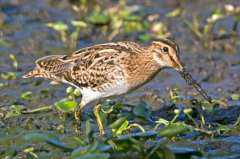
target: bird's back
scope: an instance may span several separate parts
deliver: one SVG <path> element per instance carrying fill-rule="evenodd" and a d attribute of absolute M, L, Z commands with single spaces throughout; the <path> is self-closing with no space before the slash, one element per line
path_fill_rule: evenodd
<path fill-rule="evenodd" d="M 126 81 L 126 72 L 123 67 L 128 63 L 132 61 L 144 51 L 141 46 L 133 42 L 119 42 L 115 43 L 109 43 L 97 45 L 90 47 L 84 48 L 77 51 L 70 55 L 54 55 L 48 56 L 41 58 L 36 61 L 36 68 L 32 71 L 28 73 L 25 77 L 44 77 L 54 81 L 68 83 L 76 86 L 80 88 L 90 88 L 96 91 L 103 92 L 112 88 L 118 83 L 122 83 Z"/>

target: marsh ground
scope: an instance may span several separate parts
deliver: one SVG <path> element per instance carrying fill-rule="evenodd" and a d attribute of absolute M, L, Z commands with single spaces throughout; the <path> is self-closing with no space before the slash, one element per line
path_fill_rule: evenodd
<path fill-rule="evenodd" d="M 179 2 L 173 0 L 167 1 L 123 1 L 107 1 L 64 0 L 60 1 L 50 0 L 0 0 L 0 96 L 0 158 L 69 158 L 70 155 L 74 158 L 123 158 L 127 156 L 134 158 L 136 154 L 141 158 L 153 158 L 157 156 L 168 158 L 191 158 L 240 158 L 239 116 L 240 110 L 240 45 L 239 40 L 240 28 L 239 24 L 240 6 L 238 1 L 203 0 L 194 2 L 187 0 Z M 110 41 L 133 40 L 145 45 L 159 37 L 172 37 L 180 44 L 182 60 L 188 69 L 215 100 L 214 104 L 209 104 L 203 100 L 191 86 L 187 86 L 179 74 L 172 70 L 165 70 L 159 73 L 155 79 L 143 87 L 126 96 L 117 98 L 112 102 L 105 102 L 106 109 L 114 108 L 116 110 L 108 114 L 102 113 L 108 132 L 107 138 L 101 139 L 97 136 L 96 124 L 92 117 L 91 107 L 86 108 L 83 117 L 81 136 L 75 132 L 75 125 L 72 114 L 66 109 L 55 105 L 63 99 L 79 102 L 80 96 L 66 85 L 56 86 L 49 85 L 49 81 L 41 79 L 21 79 L 22 74 L 33 68 L 35 59 L 46 55 L 61 54 L 68 54 L 79 48 Z M 134 137 L 140 130 L 130 128 L 133 123 L 138 124 L 148 132 Z M 109 129 L 112 122 L 116 125 Z M 116 124 L 116 119 L 122 120 Z M 144 147 L 141 147 L 140 143 L 144 143 Z M 167 133 L 160 130 L 165 129 Z"/>

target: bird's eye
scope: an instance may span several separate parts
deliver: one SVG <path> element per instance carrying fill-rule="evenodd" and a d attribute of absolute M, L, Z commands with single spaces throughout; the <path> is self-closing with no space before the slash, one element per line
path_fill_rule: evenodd
<path fill-rule="evenodd" d="M 163 47 L 163 52 L 168 53 L 168 47 Z"/>

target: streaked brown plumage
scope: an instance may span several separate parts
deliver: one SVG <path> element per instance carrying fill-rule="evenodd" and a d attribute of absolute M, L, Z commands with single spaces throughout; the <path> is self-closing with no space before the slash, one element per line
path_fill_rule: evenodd
<path fill-rule="evenodd" d="M 173 68 L 179 72 L 185 77 L 193 81 L 190 75 L 186 73 L 180 61 L 178 45 L 173 41 L 166 39 L 161 39 L 158 41 L 154 41 L 148 46 L 141 46 L 134 42 L 129 42 L 127 41 L 123 42 L 107 43 L 81 49 L 70 55 L 53 55 L 44 57 L 37 60 L 35 69 L 24 76 L 25 78 L 30 77 L 42 77 L 47 78 L 56 82 L 63 82 L 80 88 L 82 95 L 82 99 L 79 110 L 76 114 L 76 118 L 80 115 L 80 111 L 86 104 L 99 99 L 117 95 L 124 94 L 141 86 L 150 80 L 163 68 Z M 205 98 L 210 99 L 198 84 L 198 90 Z M 195 86 L 195 80 L 193 84 Z"/>

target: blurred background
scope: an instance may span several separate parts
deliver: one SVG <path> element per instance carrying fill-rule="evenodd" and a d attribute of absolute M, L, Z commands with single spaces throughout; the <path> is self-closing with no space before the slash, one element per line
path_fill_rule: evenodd
<path fill-rule="evenodd" d="M 21 115 L 18 110 L 33 109 L 52 104 L 69 95 L 73 90 L 67 86 L 55 86 L 49 85 L 49 81 L 40 79 L 21 79 L 21 75 L 34 67 L 34 61 L 42 56 L 58 54 L 69 54 L 76 50 L 87 46 L 114 41 L 134 41 L 146 46 L 152 41 L 160 38 L 171 37 L 179 44 L 181 51 L 181 58 L 186 67 L 196 80 L 200 82 L 207 91 L 216 101 L 218 106 L 210 108 L 217 114 L 205 117 L 210 121 L 222 121 L 227 124 L 237 121 L 240 111 L 240 43 L 239 39 L 240 31 L 240 2 L 236 0 L 180 0 L 150 0 L 146 1 L 142 0 L 62 0 L 0 0 L 0 102 L 0 126 L 4 131 L 20 123 L 25 123 L 23 128 L 11 131 L 15 135 L 28 129 L 32 130 L 26 122 L 30 120 L 41 128 L 49 130 L 55 129 L 45 119 L 39 123 L 30 117 L 16 118 Z M 126 96 L 117 99 L 125 104 L 136 105 L 142 102 L 146 103 L 155 114 L 168 117 L 167 113 L 160 109 L 173 104 L 187 106 L 195 99 L 209 106 L 191 86 L 187 86 L 179 74 L 172 70 L 164 70 L 149 84 Z M 52 121 L 59 120 L 52 117 L 46 117 Z M 0 131 L 0 135 L 5 136 L 6 134 Z M 240 153 L 239 149 L 234 151 Z M 75 99 L 79 101 L 80 97 Z M 43 118 L 44 114 L 39 116 Z"/>

